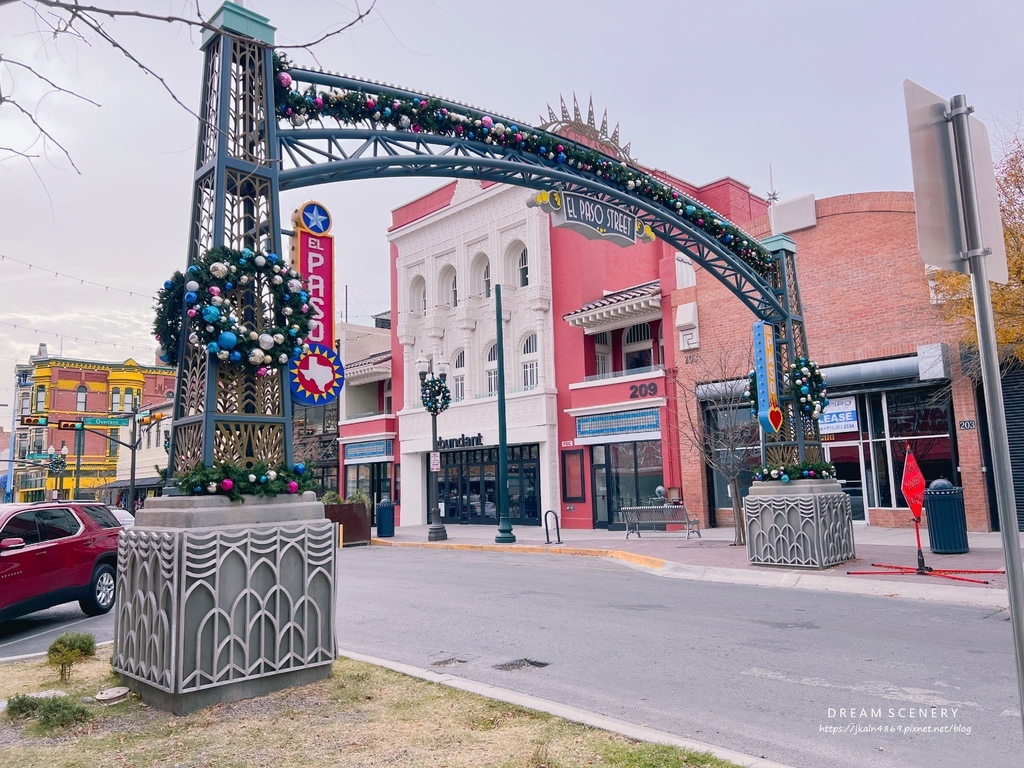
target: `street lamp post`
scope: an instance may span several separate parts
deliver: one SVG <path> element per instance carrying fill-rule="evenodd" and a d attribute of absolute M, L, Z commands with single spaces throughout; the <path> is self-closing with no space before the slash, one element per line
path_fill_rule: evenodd
<path fill-rule="evenodd" d="M 50 473 L 56 475 L 58 480 L 58 489 L 56 492 L 56 499 L 63 499 L 63 479 L 67 464 L 67 456 L 69 449 L 65 444 L 58 453 L 51 444 L 48 449 L 49 461 L 49 469 Z"/>
<path fill-rule="evenodd" d="M 437 416 L 449 408 L 451 397 L 446 382 L 448 370 L 448 363 L 442 359 L 438 362 L 438 376 L 434 375 L 431 364 L 422 355 L 415 364 L 421 383 L 421 402 L 430 413 L 432 431 L 431 448 L 432 452 L 429 475 L 428 502 L 430 521 L 428 532 L 428 541 L 441 541 L 447 539 L 447 532 L 441 521 L 438 501 L 437 472 L 434 457 L 438 450 L 437 425 Z"/>

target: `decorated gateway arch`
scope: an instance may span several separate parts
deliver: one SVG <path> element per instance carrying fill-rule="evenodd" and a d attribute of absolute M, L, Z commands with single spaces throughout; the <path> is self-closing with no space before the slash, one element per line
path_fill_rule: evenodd
<path fill-rule="evenodd" d="M 334 182 L 405 176 L 477 179 L 531 188 L 550 210 L 575 194 L 627 213 L 640 238 L 661 238 L 719 280 L 774 333 L 768 355 L 782 371 L 809 359 L 791 241 L 782 236 L 762 245 L 714 211 L 630 163 L 508 117 L 427 94 L 295 66 L 274 52 L 274 29 L 264 17 L 227 2 L 211 21 L 218 31 L 203 35 L 204 74 L 187 263 L 178 281 L 165 283 L 162 344 L 179 371 L 168 467 L 182 494 L 154 500 L 121 544 L 115 670 L 153 704 L 178 712 L 327 676 L 333 659 L 334 531 L 312 494 L 302 494 L 302 466 L 293 464 L 290 403 L 285 378 L 289 360 L 301 352 L 308 325 L 306 296 L 292 269 L 277 256 L 281 247 L 280 191 Z M 754 549 L 775 563 L 796 552 L 806 565 L 822 567 L 852 558 L 848 498 L 832 486 L 801 495 L 767 482 L 765 492 L 753 496 L 747 513 L 763 519 Z M 792 392 L 778 393 L 782 424 L 766 437 L 765 461 L 772 466 L 798 468 L 823 462 L 817 422 Z M 217 300 L 196 313 L 209 292 Z M 220 328 L 231 317 L 229 338 Z"/>

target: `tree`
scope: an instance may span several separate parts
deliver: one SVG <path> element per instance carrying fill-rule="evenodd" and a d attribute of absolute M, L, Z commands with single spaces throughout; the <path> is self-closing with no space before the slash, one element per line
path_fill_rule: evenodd
<path fill-rule="evenodd" d="M 991 283 L 992 303 L 997 344 L 1004 359 L 1013 359 L 1024 364 L 1024 139 L 1019 133 L 1003 142 L 1003 156 L 996 165 L 996 178 L 1007 258 L 1009 279 L 1006 285 Z M 963 343 L 977 349 L 977 332 L 970 276 L 939 269 L 936 278 L 936 294 L 942 305 L 942 314 L 948 320 L 963 323 Z"/>
<path fill-rule="evenodd" d="M 112 2 L 81 3 L 76 0 L 0 0 L 0 20 L 8 6 L 23 5 L 31 8 L 42 48 L 49 55 L 60 57 L 60 51 L 49 50 L 65 39 L 86 46 L 99 44 L 111 47 L 160 84 L 171 99 L 197 119 L 202 119 L 176 95 L 165 78 L 145 63 L 145 55 L 136 52 L 145 49 L 145 42 L 127 42 L 127 35 L 111 23 L 123 18 L 183 28 L 191 32 L 220 31 L 209 23 L 202 10 L 200 0 L 184 4 L 181 14 L 152 12 L 143 7 L 135 9 Z M 51 94 L 78 99 L 98 107 L 98 103 L 65 83 L 47 77 L 35 65 L 0 52 L 0 117 L 13 113 L 17 130 L 5 131 L 6 136 L 16 136 L 22 129 L 27 137 L 23 142 L 12 141 L 10 146 L 0 145 L 0 161 L 12 158 L 20 158 L 33 162 L 55 147 L 78 172 L 71 155 L 39 112 L 39 103 Z M 315 58 L 312 48 L 344 32 L 360 22 L 373 12 L 376 0 L 369 0 L 362 9 L 357 1 L 351 19 L 328 25 L 326 31 L 310 41 L 295 45 L 274 46 L 275 50 L 304 49 Z"/>
<path fill-rule="evenodd" d="M 745 546 L 745 524 L 739 480 L 741 474 L 760 464 L 761 453 L 759 424 L 750 412 L 750 405 L 744 394 L 748 373 L 752 363 L 750 350 L 725 343 L 705 346 L 696 356 L 696 361 L 686 366 L 692 375 L 691 381 L 683 381 L 673 372 L 672 380 L 678 390 L 676 419 L 680 426 L 680 440 L 688 444 L 701 455 L 706 465 L 724 478 L 728 484 L 735 524 L 734 546 Z"/>

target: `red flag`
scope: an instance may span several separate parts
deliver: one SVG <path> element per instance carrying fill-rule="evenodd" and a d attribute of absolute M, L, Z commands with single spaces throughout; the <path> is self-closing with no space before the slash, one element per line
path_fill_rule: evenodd
<path fill-rule="evenodd" d="M 903 475 L 901 489 L 916 519 L 920 521 L 925 489 L 925 479 L 913 455 L 910 451 L 908 442 Z"/>

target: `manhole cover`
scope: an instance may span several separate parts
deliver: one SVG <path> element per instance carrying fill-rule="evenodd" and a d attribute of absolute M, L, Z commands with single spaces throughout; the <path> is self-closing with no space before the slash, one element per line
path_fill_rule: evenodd
<path fill-rule="evenodd" d="M 465 663 L 465 660 L 452 657 L 450 658 L 435 662 L 432 664 L 433 666 L 444 667 L 454 666 L 460 664 Z"/>
<path fill-rule="evenodd" d="M 500 664 L 494 666 L 495 669 L 507 671 L 529 668 L 542 668 L 548 666 L 550 663 L 524 658 Z"/>
<path fill-rule="evenodd" d="M 120 700 L 126 696 L 129 692 L 129 688 L 122 686 L 102 690 L 96 694 L 95 698 L 98 702 L 109 704 Z"/>

